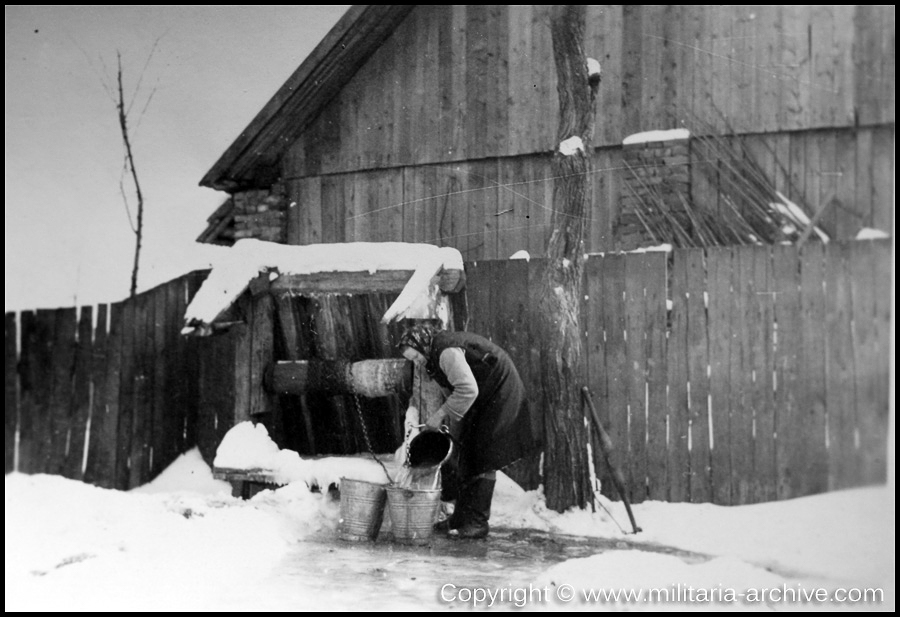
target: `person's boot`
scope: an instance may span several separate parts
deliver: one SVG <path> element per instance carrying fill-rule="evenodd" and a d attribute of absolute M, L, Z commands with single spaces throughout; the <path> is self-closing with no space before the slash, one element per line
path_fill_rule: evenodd
<path fill-rule="evenodd" d="M 454 536 L 463 539 L 478 539 L 485 538 L 489 532 L 489 519 L 495 483 L 494 479 L 479 478 L 462 488 L 454 515 L 459 515 L 454 521 L 452 516 L 449 522 L 449 528 L 458 530 Z"/>
<path fill-rule="evenodd" d="M 445 465 L 441 470 L 441 501 L 446 502 L 458 502 L 460 490 L 460 482 L 454 469 L 450 465 Z M 445 519 L 434 523 L 433 530 L 438 533 L 446 533 L 461 526 L 461 522 L 457 515 L 458 509 L 455 507 L 453 513 Z"/>

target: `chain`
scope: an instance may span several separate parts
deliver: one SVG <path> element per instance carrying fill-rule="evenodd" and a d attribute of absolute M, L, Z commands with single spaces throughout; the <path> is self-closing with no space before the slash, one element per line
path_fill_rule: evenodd
<path fill-rule="evenodd" d="M 359 395 L 356 390 L 351 373 L 348 380 L 362 430 L 366 446 L 373 459 L 381 466 L 385 473 L 390 484 L 393 484 L 393 480 L 385 465 L 376 455 L 373 448 L 362 411 Z"/>

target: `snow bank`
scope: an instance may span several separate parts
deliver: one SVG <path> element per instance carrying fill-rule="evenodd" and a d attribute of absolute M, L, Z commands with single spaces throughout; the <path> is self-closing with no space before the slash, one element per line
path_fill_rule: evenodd
<path fill-rule="evenodd" d="M 231 487 L 229 483 L 215 479 L 209 467 L 202 458 L 199 449 L 195 448 L 181 455 L 165 470 L 151 482 L 131 491 L 138 493 L 159 493 L 188 492 L 206 495 L 214 495 L 223 493 L 231 495 Z"/>
<path fill-rule="evenodd" d="M 86 610 L 109 610 L 128 606 L 133 610 L 188 611 L 203 610 L 218 599 L 223 589 L 252 587 L 290 550 L 289 538 L 297 538 L 282 526 L 282 518 L 276 511 L 261 511 L 228 495 L 217 497 L 188 495 L 127 493 L 103 489 L 53 476 L 6 475 L 5 545 L 6 610 Z"/>
<path fill-rule="evenodd" d="M 421 268 L 432 271 L 426 276 L 430 279 L 441 266 L 450 269 L 462 269 L 462 255 L 454 249 L 427 244 L 415 244 L 395 242 L 376 243 L 366 242 L 294 246 L 251 239 L 241 239 L 229 251 L 223 251 L 212 266 L 212 271 L 185 311 L 185 322 L 189 325 L 200 323 L 209 324 L 225 309 L 233 303 L 259 273 L 270 271 L 274 274 L 308 274 L 320 272 L 374 272 L 382 270 L 417 270 Z"/>
<path fill-rule="evenodd" d="M 397 609 L 444 610 L 467 608 L 462 601 L 442 600 L 440 584 L 482 584 L 485 571 L 501 569 L 511 585 L 551 590 L 549 594 L 526 608 L 541 610 L 705 610 L 852 609 L 855 605 L 694 602 L 559 601 L 558 591 L 566 590 L 712 590 L 810 586 L 884 588 L 886 602 L 873 608 L 890 610 L 894 604 L 894 494 L 891 486 L 870 487 L 750 506 L 725 507 L 703 504 L 647 502 L 633 506 L 642 534 L 626 535 L 619 527 L 628 523 L 623 504 L 600 500 L 608 512 L 570 511 L 560 514 L 547 509 L 541 491 L 526 491 L 499 473 L 490 521 L 494 527 L 534 528 L 550 532 L 611 539 L 608 551 L 542 567 L 531 559 L 528 544 L 477 543 L 440 548 L 342 544 L 335 539 L 340 504 L 326 493 L 312 492 L 302 481 L 256 495 L 252 500 L 181 491 L 196 470 L 190 456 L 164 473 L 180 491 L 173 493 L 105 490 L 55 476 L 8 474 L 5 481 L 6 612 L 21 610 L 357 610 L 374 606 Z M 260 461 L 267 450 L 263 434 L 244 428 L 240 432 L 250 460 Z M 319 461 L 322 476 L 342 476 L 346 459 L 337 457 Z M 679 555 L 667 546 L 700 553 Z M 532 573 L 521 579 L 526 561 Z"/>
<path fill-rule="evenodd" d="M 250 421 L 237 424 L 226 434 L 217 450 L 214 466 L 218 468 L 249 469 L 262 470 L 272 475 L 274 483 L 281 484 L 301 483 L 307 487 L 317 487 L 325 491 L 332 484 L 339 486 L 341 478 L 361 480 L 377 483 L 388 483 L 384 469 L 370 457 L 331 457 L 311 459 L 302 459 L 296 451 L 279 449 L 269 436 L 265 426 L 261 424 L 254 425 Z"/>
<path fill-rule="evenodd" d="M 669 130 L 659 130 L 649 131 L 633 134 L 628 136 L 623 139 L 623 145 L 627 145 L 650 142 L 663 141 L 683 140 L 690 138 L 690 132 L 686 129 L 673 129 Z"/>

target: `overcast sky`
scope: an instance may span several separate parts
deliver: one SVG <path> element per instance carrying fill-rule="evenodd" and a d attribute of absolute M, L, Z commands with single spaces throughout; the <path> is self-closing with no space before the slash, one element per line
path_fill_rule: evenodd
<path fill-rule="evenodd" d="M 128 296 L 134 251 L 134 237 L 119 188 L 123 180 L 135 215 L 129 176 L 123 176 L 123 147 L 111 91 L 115 87 L 116 53 L 121 51 L 126 102 L 134 100 L 129 119 L 133 132 L 133 151 L 145 201 L 144 242 L 139 279 L 139 292 L 209 263 L 215 248 L 195 243 L 212 211 L 224 200 L 225 194 L 198 186 L 200 179 L 349 7 L 345 6 L 102 7 L 6 5 L 5 123 L 6 311 L 117 301 Z"/>

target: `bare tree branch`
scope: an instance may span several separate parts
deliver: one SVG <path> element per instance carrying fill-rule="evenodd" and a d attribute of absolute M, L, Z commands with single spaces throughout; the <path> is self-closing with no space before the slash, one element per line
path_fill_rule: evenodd
<path fill-rule="evenodd" d="M 137 200 L 137 223 L 135 231 L 136 239 L 135 255 L 131 283 L 131 289 L 130 293 L 132 297 L 136 295 L 139 261 L 142 238 L 143 214 L 144 209 L 143 198 L 138 177 L 135 166 L 133 154 L 128 132 L 127 121 L 127 115 L 125 110 L 122 74 L 121 54 L 117 52 L 118 66 L 118 92 L 119 96 L 118 111 L 119 122 L 126 153 L 128 164 L 134 184 Z"/>

